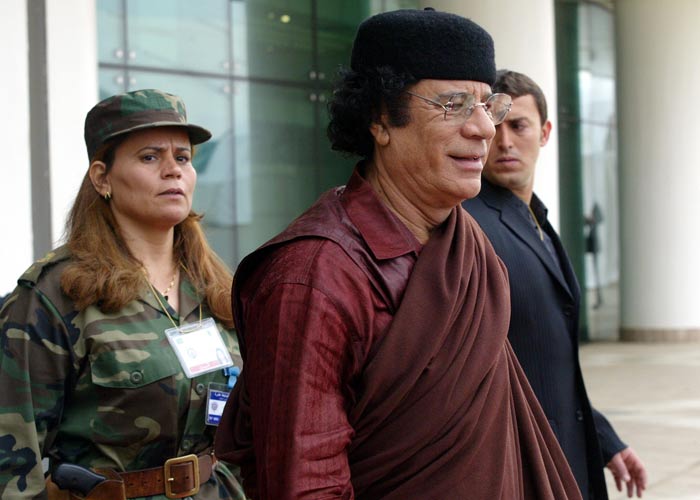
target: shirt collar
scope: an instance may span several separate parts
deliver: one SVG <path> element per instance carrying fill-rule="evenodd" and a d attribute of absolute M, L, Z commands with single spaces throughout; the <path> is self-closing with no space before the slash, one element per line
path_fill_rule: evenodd
<path fill-rule="evenodd" d="M 180 287 L 171 293 L 179 293 L 180 303 L 179 305 L 180 315 L 161 297 L 156 298 L 151 287 L 147 287 L 142 295 L 141 300 L 160 312 L 165 312 L 162 307 L 166 307 L 169 314 L 178 324 L 197 311 L 197 319 L 199 316 L 198 308 L 202 301 L 197 292 L 194 286 L 190 281 L 186 274 L 181 273 L 181 280 Z"/>
<path fill-rule="evenodd" d="M 385 204 L 379 199 L 371 185 L 360 174 L 362 163 L 355 168 L 341 197 L 341 201 L 350 219 L 358 230 L 376 259 L 380 260 L 393 258 L 413 252 L 418 255 L 422 247 L 419 241 Z"/>
<path fill-rule="evenodd" d="M 533 211 L 536 215 L 539 221 L 542 222 L 547 219 L 548 214 L 548 210 L 545 204 L 541 201 L 537 195 L 533 192 L 531 201 L 530 206 Z"/>

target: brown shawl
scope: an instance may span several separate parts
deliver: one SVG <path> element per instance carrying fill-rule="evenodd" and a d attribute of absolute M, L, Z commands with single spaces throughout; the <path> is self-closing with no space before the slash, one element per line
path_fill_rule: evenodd
<path fill-rule="evenodd" d="M 458 206 L 443 225 L 435 230 L 416 263 L 395 318 L 385 335 L 374 345 L 364 370 L 362 384 L 365 390 L 348 415 L 356 433 L 348 452 L 353 487 L 357 499 L 433 499 L 514 500 L 518 499 L 557 500 L 581 499 L 575 480 L 544 415 L 506 338 L 510 311 L 509 291 L 506 270 L 475 221 Z M 216 453 L 222 458 L 238 462 L 250 460 L 250 417 L 245 393 L 235 389 L 216 438 Z M 325 196 L 319 203 L 324 210 L 312 210 L 296 221 L 296 229 L 274 243 L 302 236 L 322 236 L 336 241 L 362 266 L 356 245 L 328 230 L 328 217 L 339 217 L 346 226 L 348 222 L 335 196 Z M 373 275 L 379 288 L 386 287 L 380 273 Z M 321 213 L 326 223 L 317 225 L 312 220 Z"/>
<path fill-rule="evenodd" d="M 580 499 L 581 495 L 563 454 L 507 340 L 510 304 L 506 270 L 481 230 L 466 212 L 457 208 L 443 225 L 436 229 L 421 253 L 408 283 L 401 305 L 387 333 L 378 343 L 364 372 L 365 394 L 350 413 L 350 420 L 357 432 L 348 452 L 356 498 L 406 499 L 413 498 L 445 499 Z"/>

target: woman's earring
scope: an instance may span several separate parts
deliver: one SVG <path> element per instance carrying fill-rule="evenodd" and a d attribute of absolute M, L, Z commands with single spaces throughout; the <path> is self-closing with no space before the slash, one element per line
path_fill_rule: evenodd
<path fill-rule="evenodd" d="M 110 192 L 106 192 L 103 196 L 106 201 L 109 201 L 111 198 L 111 194 Z"/>

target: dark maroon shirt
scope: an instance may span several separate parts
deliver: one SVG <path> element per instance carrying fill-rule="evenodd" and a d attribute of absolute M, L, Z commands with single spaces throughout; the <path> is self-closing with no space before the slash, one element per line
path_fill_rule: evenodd
<path fill-rule="evenodd" d="M 254 446 L 258 472 L 243 470 L 247 491 L 257 491 L 261 498 L 321 498 L 351 496 L 350 472 L 346 450 L 354 434 L 346 413 L 357 398 L 358 378 L 369 351 L 391 322 L 401 297 L 388 298 L 372 286 L 365 272 L 334 242 L 326 239 L 306 238 L 286 244 L 283 252 L 276 252 L 247 279 L 240 297 L 244 317 L 246 345 L 245 373 L 253 423 Z M 376 196 L 371 187 L 355 173 L 341 196 L 343 207 L 377 261 L 397 260 L 397 279 L 406 282 L 421 247 L 417 239 Z"/>

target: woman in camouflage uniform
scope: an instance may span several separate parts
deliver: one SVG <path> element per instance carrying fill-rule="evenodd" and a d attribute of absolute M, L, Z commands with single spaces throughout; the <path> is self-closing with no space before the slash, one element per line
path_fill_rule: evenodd
<path fill-rule="evenodd" d="M 82 490 L 91 499 L 154 498 L 238 499 L 244 497 L 231 469 L 211 456 L 214 431 L 222 400 L 207 402 L 211 387 L 226 388 L 235 380 L 236 367 L 219 368 L 202 374 L 202 366 L 179 360 L 176 344 L 171 347 L 166 330 L 193 324 L 196 335 L 203 335 L 202 320 L 213 317 L 216 328 L 205 333 L 221 344 L 235 366 L 242 367 L 230 309 L 230 272 L 209 247 L 200 226 L 200 216 L 191 210 L 196 174 L 191 162 L 193 146 L 211 138 L 209 131 L 187 122 L 184 104 L 178 97 L 154 89 L 113 96 L 97 104 L 86 116 L 85 135 L 90 165 L 67 221 L 67 242 L 27 269 L 0 312 L 0 498 L 80 498 L 68 496 Z M 41 460 L 47 456 L 54 481 L 45 482 Z M 57 490 L 56 483 L 73 491 Z M 187 350 L 196 359 L 197 348 Z"/>

